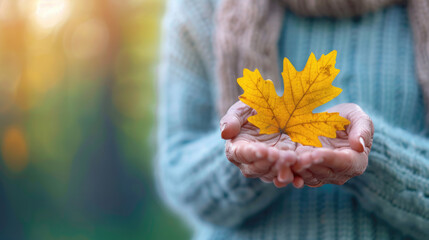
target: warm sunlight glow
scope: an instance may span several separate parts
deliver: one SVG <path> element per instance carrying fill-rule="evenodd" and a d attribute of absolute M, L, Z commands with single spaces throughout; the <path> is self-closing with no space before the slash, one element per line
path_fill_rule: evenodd
<path fill-rule="evenodd" d="M 106 49 L 109 43 L 109 32 L 108 27 L 104 21 L 94 18 L 79 24 L 74 31 L 70 38 L 66 43 L 66 49 L 68 56 L 78 59 L 82 60 L 89 59 L 102 55 Z"/>
<path fill-rule="evenodd" d="M 50 28 L 54 27 L 65 20 L 68 17 L 70 9 L 69 2 L 66 0 L 38 0 L 36 4 L 35 14 L 34 16 L 37 23 L 40 27 L 46 28 Z"/>

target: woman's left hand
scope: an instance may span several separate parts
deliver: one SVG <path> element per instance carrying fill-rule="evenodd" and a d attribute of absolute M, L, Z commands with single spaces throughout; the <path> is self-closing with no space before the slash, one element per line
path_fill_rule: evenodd
<path fill-rule="evenodd" d="M 293 182 L 294 186 L 300 188 L 305 184 L 311 187 L 319 187 L 325 184 L 333 184 L 342 185 L 351 178 L 362 174 L 366 169 L 368 162 L 368 157 L 372 143 L 374 131 L 373 123 L 368 115 L 356 104 L 349 103 L 337 105 L 327 110 L 327 112 L 339 112 L 340 115 L 350 120 L 350 125 L 346 126 L 346 131 L 337 131 L 337 137 L 333 139 L 331 138 L 320 137 L 323 147 L 320 148 L 298 145 L 296 149 L 299 159 L 292 169 L 295 176 Z M 280 166 L 279 172 L 284 171 Z"/>

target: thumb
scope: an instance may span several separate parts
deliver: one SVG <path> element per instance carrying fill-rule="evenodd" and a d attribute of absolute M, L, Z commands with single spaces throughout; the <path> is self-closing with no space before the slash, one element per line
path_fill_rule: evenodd
<path fill-rule="evenodd" d="M 252 115 L 252 110 L 254 110 L 240 101 L 238 101 L 230 107 L 226 114 L 224 115 L 220 121 L 220 123 L 221 137 L 226 140 L 231 139 L 237 136 L 240 132 L 241 126 L 245 123 L 246 123 L 248 117 Z"/>
<path fill-rule="evenodd" d="M 349 112 L 347 117 L 351 122 L 347 130 L 349 136 L 349 140 L 351 148 L 356 151 L 361 152 L 365 151 L 365 148 L 370 148 L 372 144 L 372 139 L 374 132 L 374 128 L 373 123 L 371 119 L 359 106 L 355 105 L 355 108 Z"/>

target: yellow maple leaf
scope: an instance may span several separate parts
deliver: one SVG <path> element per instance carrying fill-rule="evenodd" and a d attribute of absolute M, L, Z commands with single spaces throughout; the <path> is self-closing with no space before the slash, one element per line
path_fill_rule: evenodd
<path fill-rule="evenodd" d="M 315 108 L 322 105 L 336 97 L 341 93 L 342 89 L 331 85 L 334 79 L 341 70 L 335 68 L 336 58 L 337 53 L 335 50 L 326 55 L 322 55 L 318 61 L 312 52 L 302 72 L 298 72 L 287 58 L 284 59 L 284 68 L 282 75 L 284 82 L 284 92 L 282 97 L 278 96 L 272 81 L 263 79 L 258 69 L 253 72 L 247 69 L 244 69 L 242 78 L 236 80 L 245 92 L 238 98 L 244 103 L 256 110 L 257 114 L 248 118 L 248 121 L 260 129 L 260 134 L 264 134 L 283 133 L 288 135 L 292 141 L 311 146 L 322 147 L 321 143 L 317 136 L 323 136 L 335 139 L 337 130 L 345 130 L 344 126 L 350 123 L 348 120 L 340 116 L 339 113 L 311 113 Z"/>

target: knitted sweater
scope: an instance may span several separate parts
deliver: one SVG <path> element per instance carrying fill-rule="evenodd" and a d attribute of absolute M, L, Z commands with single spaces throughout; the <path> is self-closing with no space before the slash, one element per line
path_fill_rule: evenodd
<path fill-rule="evenodd" d="M 256 179 L 248 179 L 242 176 L 239 169 L 228 161 L 225 155 L 224 141 L 220 138 L 219 121 L 216 111 L 215 59 L 213 49 L 214 15 L 218 0 L 170 0 L 163 26 L 163 37 L 159 89 L 160 98 L 158 135 L 159 155 L 157 170 L 158 181 L 163 199 L 191 225 L 195 232 L 194 239 L 402 239 L 409 237 L 420 239 L 429 239 L 429 141 L 424 120 L 425 113 L 421 91 L 414 74 L 413 42 L 405 10 L 398 5 L 353 19 L 308 19 L 299 17 L 289 12 L 284 19 L 283 34 L 279 41 L 279 52 L 280 60 L 287 56 L 298 70 L 302 69 L 311 51 L 318 57 L 334 49 L 338 50 L 337 66 L 341 71 L 333 84 L 344 89 L 341 95 L 318 110 L 322 110 L 336 104 L 347 102 L 357 103 L 372 117 L 375 127 L 374 140 L 366 173 L 352 179 L 342 186 L 328 185 L 318 188 L 296 189 L 290 186 L 280 189 Z"/>

